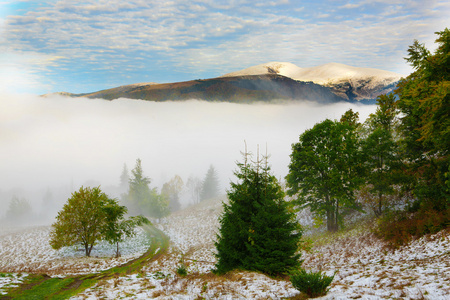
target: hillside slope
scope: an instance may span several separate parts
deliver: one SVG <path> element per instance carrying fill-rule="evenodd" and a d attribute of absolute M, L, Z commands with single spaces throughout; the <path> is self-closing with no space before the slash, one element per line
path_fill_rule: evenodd
<path fill-rule="evenodd" d="M 72 299 L 203 299 L 284 299 L 289 298 L 304 299 L 287 279 L 273 279 L 259 273 L 238 271 L 231 272 L 224 276 L 218 276 L 211 273 L 216 261 L 214 244 L 219 225 L 219 219 L 223 211 L 221 203 L 226 198 L 219 198 L 206 201 L 175 213 L 166 218 L 159 226 L 171 239 L 171 246 L 167 254 L 143 267 L 139 273 L 127 274 L 100 282 Z M 361 224 L 350 230 L 328 235 L 316 235 L 308 238 L 312 242 L 310 250 L 302 253 L 303 267 L 308 270 L 321 270 L 330 275 L 336 273 L 328 294 L 320 299 L 447 299 L 450 292 L 450 262 L 449 257 L 450 231 L 442 231 L 436 234 L 425 236 L 395 250 L 389 250 L 383 241 L 376 239 L 369 229 L 371 222 Z M 97 272 L 105 265 L 111 265 L 115 260 L 100 254 L 99 258 L 73 257 L 74 248 L 65 250 L 71 257 L 51 249 L 48 244 L 48 228 L 35 228 L 31 230 L 15 232 L 5 232 L 3 227 L 0 231 L 0 241 L 8 246 L 0 249 L 0 255 L 5 263 L 1 272 L 32 272 L 45 270 L 53 272 L 53 276 L 67 276 L 68 270 L 78 270 L 86 273 Z M 0 298 L 4 284 L 21 281 L 24 279 L 12 276 L 0 281 Z M 178 276 L 177 270 L 183 262 L 187 266 L 188 276 Z M 39 239 L 35 241 L 37 232 Z M 18 270 L 20 266 L 27 268 Z M 101 249 L 94 249 L 96 253 Z M 52 265 L 53 261 L 59 265 Z"/>
<path fill-rule="evenodd" d="M 346 100 L 331 92 L 330 89 L 311 82 L 300 82 L 284 76 L 276 74 L 267 74 L 263 75 L 258 75 L 229 77 L 161 84 L 147 84 L 124 86 L 86 94 L 72 95 L 74 97 L 100 98 L 109 100 L 124 98 L 158 101 L 200 99 L 210 101 L 223 101 L 241 103 L 260 101 L 283 100 L 306 100 L 315 101 L 321 103 L 334 102 Z"/>

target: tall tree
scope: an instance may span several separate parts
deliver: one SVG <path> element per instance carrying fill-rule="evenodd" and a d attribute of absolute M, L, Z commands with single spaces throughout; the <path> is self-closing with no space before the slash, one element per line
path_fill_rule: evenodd
<path fill-rule="evenodd" d="M 191 199 L 194 204 L 195 204 L 199 203 L 200 199 L 200 194 L 202 187 L 202 182 L 199 178 L 192 176 L 190 176 L 187 181 L 186 186 L 188 189 L 191 196 Z"/>
<path fill-rule="evenodd" d="M 151 182 L 150 178 L 144 176 L 142 167 L 142 163 L 140 159 L 137 158 L 135 168 L 131 172 L 131 176 L 129 180 L 129 186 L 127 198 L 129 204 L 130 210 L 134 213 L 138 212 L 147 205 L 146 205 L 150 200 L 150 188 L 149 186 Z"/>
<path fill-rule="evenodd" d="M 86 256 L 90 256 L 92 248 L 96 242 L 102 238 L 103 234 L 102 230 L 105 223 L 105 215 L 104 206 L 108 204 L 109 200 L 108 196 L 97 187 L 93 188 L 82 186 L 78 191 L 73 193 L 56 217 L 56 221 L 52 226 L 52 230 L 50 234 L 50 244 L 55 250 L 65 246 L 70 246 L 81 243 L 84 247 Z"/>
<path fill-rule="evenodd" d="M 416 40 L 409 48 L 407 60 L 415 71 L 399 83 L 396 92 L 399 97 L 397 104 L 402 115 L 400 128 L 404 139 L 403 156 L 408 160 L 410 169 L 409 173 L 414 175 L 415 179 L 413 189 L 414 194 L 420 203 L 430 205 L 438 210 L 448 209 L 450 205 L 450 184 L 448 179 L 450 175 L 449 153 L 450 145 L 450 31 L 447 27 L 444 31 L 436 32 L 438 36 L 436 40 L 437 48 L 433 54 Z"/>
<path fill-rule="evenodd" d="M 368 195 L 369 203 L 376 216 L 380 216 L 388 205 L 386 201 L 386 195 L 390 195 L 394 193 L 394 186 L 398 181 L 398 174 L 401 164 L 400 156 L 399 158 L 397 139 L 395 139 L 397 123 L 397 112 L 394 93 L 387 95 L 380 95 L 377 99 L 378 106 L 376 112 L 370 115 L 364 124 L 369 133 L 363 144 L 363 152 L 365 156 L 367 171 L 366 175 L 368 187 L 368 192 L 374 195 L 378 203 L 372 203 L 373 197 Z"/>
<path fill-rule="evenodd" d="M 129 187 L 128 192 L 124 197 L 124 201 L 132 214 L 144 214 L 150 216 L 150 217 L 161 218 L 167 215 L 170 211 L 168 208 L 168 198 L 159 194 L 156 188 L 150 189 L 150 185 L 151 181 L 149 177 L 144 176 L 141 160 L 137 159 L 135 168 L 131 172 L 132 174 L 129 180 Z"/>
<path fill-rule="evenodd" d="M 202 185 L 202 189 L 200 195 L 200 200 L 204 200 L 212 198 L 217 196 L 219 192 L 219 183 L 216 172 L 213 166 L 214 165 L 211 165 L 208 170 L 203 181 Z"/>
<path fill-rule="evenodd" d="M 231 188 L 228 192 L 229 204 L 223 203 L 224 212 L 220 220 L 220 228 L 216 243 L 217 257 L 216 271 L 221 274 L 237 268 L 263 272 L 270 275 L 275 275 L 290 271 L 300 265 L 300 255 L 296 254 L 301 236 L 301 231 L 295 220 L 295 215 L 288 209 L 288 205 L 284 200 L 284 193 L 276 178 L 271 174 L 266 159 L 264 165 L 259 157 L 253 162 L 249 160 L 249 153 L 244 153 L 244 163 L 237 163 L 238 169 L 235 174 L 239 182 L 231 183 Z"/>
<path fill-rule="evenodd" d="M 130 178 L 128 169 L 125 163 L 123 166 L 122 172 L 120 176 L 120 188 L 121 192 L 125 192 L 127 190 L 129 183 Z"/>
<path fill-rule="evenodd" d="M 168 199 L 170 211 L 174 212 L 180 209 L 181 205 L 179 199 L 179 195 L 182 189 L 184 184 L 183 181 L 179 175 L 175 175 L 170 181 L 164 184 L 161 190 L 161 194 L 162 194 Z"/>
<path fill-rule="evenodd" d="M 312 128 L 300 135 L 299 142 L 292 145 L 291 162 L 289 166 L 289 172 L 286 177 L 288 190 L 288 194 L 296 197 L 295 203 L 301 208 L 308 207 L 318 216 L 326 218 L 328 231 L 338 231 L 342 208 L 357 208 L 358 206 L 353 193 L 361 183 L 362 159 L 356 132 L 357 122 L 353 122 L 354 116 L 350 117 L 354 113 L 346 113 L 347 117 L 343 118 L 342 122 L 327 120 L 317 124 Z"/>

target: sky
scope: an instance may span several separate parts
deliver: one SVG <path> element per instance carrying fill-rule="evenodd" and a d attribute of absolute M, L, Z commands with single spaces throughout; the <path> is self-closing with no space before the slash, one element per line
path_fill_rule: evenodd
<path fill-rule="evenodd" d="M 415 38 L 432 50 L 436 32 L 449 26 L 450 4 L 449 0 L 381 0 L 369 1 L 329 0 L 307 1 L 281 0 L 264 1 L 244 0 L 217 1 L 207 0 L 178 0 L 166 1 L 136 0 L 132 1 L 106 0 L 14 1 L 0 0 L 0 92 L 41 94 L 62 91 L 77 93 L 89 92 L 139 82 L 156 82 L 161 83 L 210 78 L 271 61 L 290 62 L 300 67 L 311 67 L 331 62 L 341 63 L 353 66 L 376 68 L 408 75 L 412 70 L 404 60 L 408 48 Z"/>

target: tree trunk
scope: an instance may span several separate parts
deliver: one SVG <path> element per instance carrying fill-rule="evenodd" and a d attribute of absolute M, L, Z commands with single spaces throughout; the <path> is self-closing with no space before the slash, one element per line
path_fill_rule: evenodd
<path fill-rule="evenodd" d="M 85 244 L 86 254 L 87 258 L 88 256 L 89 258 L 93 247 L 93 245 L 92 243 L 89 247 L 89 244 Z"/>
<path fill-rule="evenodd" d="M 338 231 L 339 227 L 339 202 L 340 201 L 336 200 L 335 209 L 335 215 L 334 222 L 335 220 L 333 231 Z"/>
<path fill-rule="evenodd" d="M 332 231 L 332 221 L 333 217 L 332 219 L 333 214 L 331 208 L 327 208 L 327 231 Z"/>
<path fill-rule="evenodd" d="M 116 258 L 120 257 L 119 248 L 119 242 L 117 242 L 116 254 Z"/>
<path fill-rule="evenodd" d="M 336 230 L 334 230 L 335 224 L 335 215 L 334 206 L 328 195 L 325 196 L 325 197 L 327 205 L 327 210 L 326 208 L 327 216 L 327 231 L 332 232 Z"/>
<path fill-rule="evenodd" d="M 379 190 L 378 194 L 379 200 L 379 206 L 378 210 L 377 217 L 381 216 L 382 212 L 382 194 Z"/>

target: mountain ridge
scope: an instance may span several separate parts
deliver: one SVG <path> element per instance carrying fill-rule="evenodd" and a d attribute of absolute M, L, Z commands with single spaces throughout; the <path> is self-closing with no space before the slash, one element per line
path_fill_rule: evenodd
<path fill-rule="evenodd" d="M 210 101 L 221 101 L 243 103 L 258 101 L 289 100 L 299 101 L 304 100 L 313 101 L 321 103 L 330 103 L 342 101 L 350 102 L 373 103 L 378 95 L 392 92 L 401 75 L 392 72 L 375 69 L 354 67 L 335 63 L 331 63 L 309 68 L 301 68 L 291 63 L 281 62 L 269 62 L 213 78 L 169 83 L 139 83 L 121 86 L 90 93 L 76 94 L 62 92 L 58 94 L 74 97 L 101 98 L 107 100 L 122 98 L 139 99 L 153 101 L 177 101 L 195 99 Z"/>

